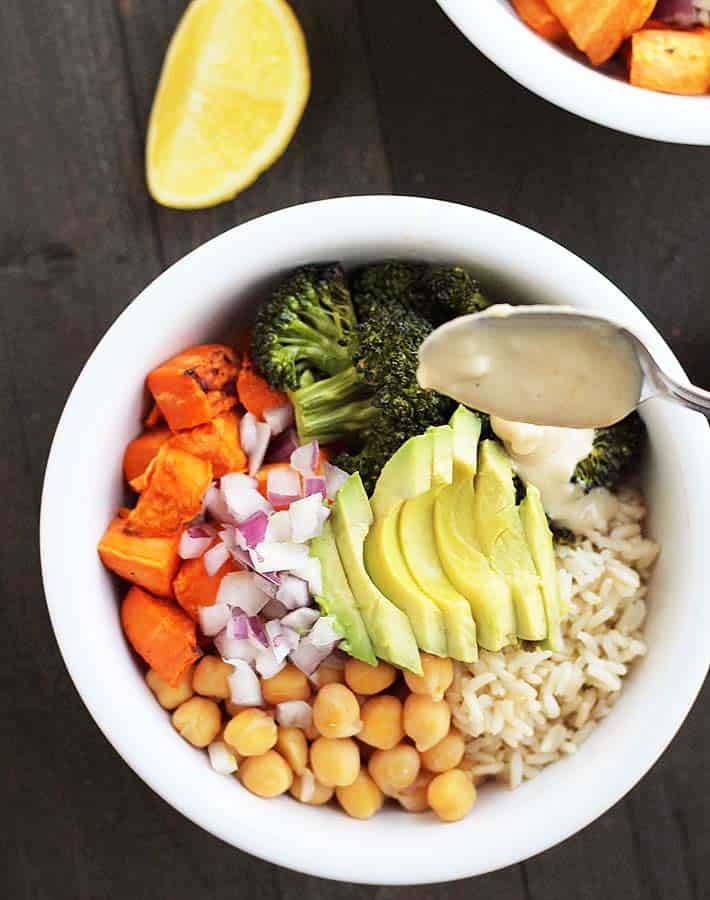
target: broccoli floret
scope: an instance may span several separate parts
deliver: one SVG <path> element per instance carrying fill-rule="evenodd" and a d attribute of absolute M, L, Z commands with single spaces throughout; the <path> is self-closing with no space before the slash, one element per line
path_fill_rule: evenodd
<path fill-rule="evenodd" d="M 610 490 L 615 489 L 623 477 L 638 466 L 645 442 L 646 434 L 645 426 L 638 412 L 634 412 L 613 426 L 598 429 L 595 434 L 592 451 L 577 465 L 572 479 L 588 491 L 596 487 L 604 487 Z"/>
<path fill-rule="evenodd" d="M 377 411 L 370 401 L 370 391 L 353 366 L 329 378 L 311 384 L 288 394 L 294 406 L 296 426 L 300 441 L 305 443 L 315 439 L 324 444 L 342 441 L 350 443 L 358 439 L 377 416 Z"/>
<path fill-rule="evenodd" d="M 318 377 L 337 374 L 351 365 L 349 342 L 356 324 L 355 314 L 342 268 L 338 263 L 324 265 L 307 265 L 297 270 L 276 288 L 257 313 L 253 344 L 253 353 L 255 364 L 273 388 L 294 390 Z"/>
<path fill-rule="evenodd" d="M 425 269 L 424 265 L 393 260 L 366 266 L 356 272 L 353 279 L 353 302 L 359 319 L 365 319 L 372 310 L 393 302 L 402 303 L 407 306 L 412 306 L 412 296 L 417 293 Z"/>
<path fill-rule="evenodd" d="M 468 271 L 458 266 L 429 266 L 423 277 L 420 295 L 424 299 L 417 310 L 436 326 L 458 316 L 480 312 L 489 306 L 489 302 L 481 292 L 479 284 Z"/>

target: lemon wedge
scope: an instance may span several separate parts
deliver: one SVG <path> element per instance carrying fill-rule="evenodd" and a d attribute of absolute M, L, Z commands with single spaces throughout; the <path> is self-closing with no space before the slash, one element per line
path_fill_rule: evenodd
<path fill-rule="evenodd" d="M 294 14 L 285 0 L 193 0 L 184 14 L 168 48 L 149 121 L 146 160 L 147 180 L 150 193 L 157 202 L 173 208 L 203 208 L 228 200 L 248 186 L 284 152 L 299 122 L 309 96 L 310 76 L 305 38 Z"/>

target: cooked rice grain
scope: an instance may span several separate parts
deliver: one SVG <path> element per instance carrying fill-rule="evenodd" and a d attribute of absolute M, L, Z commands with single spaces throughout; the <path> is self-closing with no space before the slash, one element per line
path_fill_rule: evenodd
<path fill-rule="evenodd" d="M 563 625 L 564 648 L 561 653 L 512 647 L 496 653 L 481 651 L 479 661 L 468 666 L 457 665 L 454 682 L 447 695 L 456 725 L 468 736 L 466 751 L 467 767 L 473 777 L 495 777 L 513 788 L 539 773 L 543 767 L 575 752 L 616 701 L 630 663 L 647 652 L 641 631 L 645 617 L 645 583 L 660 548 L 642 535 L 641 525 L 645 512 L 642 495 L 629 489 L 620 493 L 616 511 L 604 530 L 588 532 L 576 547 L 558 546 L 557 556 L 561 587 L 570 609 Z"/>

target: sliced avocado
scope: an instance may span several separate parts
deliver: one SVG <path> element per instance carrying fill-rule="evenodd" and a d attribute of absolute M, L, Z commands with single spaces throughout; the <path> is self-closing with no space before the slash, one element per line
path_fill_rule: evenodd
<path fill-rule="evenodd" d="M 376 657 L 366 628 L 349 585 L 341 562 L 330 522 L 326 521 L 321 535 L 310 541 L 310 554 L 320 562 L 322 577 L 322 594 L 315 597 L 316 601 L 323 614 L 333 616 L 335 629 L 341 633 L 344 639 L 339 647 L 352 656 L 372 665 L 376 665 Z"/>
<path fill-rule="evenodd" d="M 451 483 L 453 478 L 454 444 L 454 437 L 453 430 L 450 425 L 429 427 L 427 434 L 431 435 L 433 440 L 433 455 L 431 481 L 432 487 Z"/>
<path fill-rule="evenodd" d="M 515 489 L 511 462 L 504 449 L 496 441 L 486 440 L 481 444 L 473 500 L 475 535 L 481 550 L 487 557 L 494 571 L 505 578 L 511 588 L 516 614 L 518 637 L 528 640 L 544 640 L 547 635 L 547 625 L 539 578 L 527 544 L 519 512 L 515 504 Z"/>
<path fill-rule="evenodd" d="M 465 516 L 472 526 L 473 520 L 472 509 L 473 495 L 472 482 L 468 479 L 457 484 L 439 488 L 434 507 L 434 529 L 438 555 L 444 570 L 453 585 L 468 600 L 476 626 L 477 638 L 480 646 L 489 651 L 498 651 L 516 639 L 516 621 L 510 588 L 505 580 L 491 569 L 488 561 L 473 542 L 470 528 L 465 539 L 458 522 Z"/>
<path fill-rule="evenodd" d="M 401 553 L 398 534 L 399 511 L 403 501 L 427 490 L 431 482 L 433 435 L 425 434 L 410 439 L 391 457 L 380 474 L 371 502 L 375 518 L 364 542 L 364 561 L 369 576 L 382 593 L 407 615 L 419 648 L 440 657 L 448 654 L 444 618 L 439 608 L 429 596 L 421 590 L 412 577 Z"/>
<path fill-rule="evenodd" d="M 355 473 L 348 478 L 336 495 L 331 518 L 338 553 L 350 587 L 367 630 L 375 652 L 378 657 L 417 674 L 422 672 L 420 657 L 415 638 L 407 616 L 383 595 L 367 574 L 363 556 L 364 541 L 373 520 L 371 508 L 359 474 Z"/>
<path fill-rule="evenodd" d="M 448 654 L 455 659 L 470 663 L 477 659 L 476 628 L 468 601 L 459 593 L 448 579 L 438 556 L 434 530 L 434 506 L 438 490 L 434 488 L 423 494 L 408 500 L 402 505 L 399 521 L 400 547 L 410 572 L 418 586 L 437 604 L 443 615 L 446 628 Z"/>
<path fill-rule="evenodd" d="M 458 482 L 465 477 L 472 478 L 476 475 L 478 443 L 480 438 L 482 423 L 480 417 L 463 406 L 459 405 L 452 416 L 450 422 L 453 433 L 453 481 Z"/>
<path fill-rule="evenodd" d="M 552 536 L 542 502 L 540 492 L 533 484 L 526 484 L 526 496 L 520 504 L 520 516 L 529 549 L 541 582 L 541 588 L 547 622 L 547 638 L 545 643 L 548 649 L 561 650 L 562 640 L 560 625 L 561 617 L 561 595 Z"/>

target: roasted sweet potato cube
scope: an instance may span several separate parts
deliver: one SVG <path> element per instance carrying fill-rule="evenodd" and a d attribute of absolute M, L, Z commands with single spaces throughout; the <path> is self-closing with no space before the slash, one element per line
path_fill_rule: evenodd
<path fill-rule="evenodd" d="M 145 473 L 145 486 L 136 506 L 130 513 L 126 521 L 126 528 L 129 533 L 151 536 L 165 536 L 175 534 L 201 511 L 204 496 L 212 480 L 212 466 L 210 462 L 198 458 L 181 450 L 164 445 Z"/>
<path fill-rule="evenodd" d="M 138 585 L 155 594 L 165 597 L 172 597 L 172 583 L 180 563 L 178 553 L 179 535 L 164 537 L 144 537 L 131 534 L 126 531 L 126 519 L 118 515 L 109 525 L 98 546 L 100 558 L 106 567 L 128 581 Z"/>
<path fill-rule="evenodd" d="M 169 445 L 183 450 L 212 463 L 214 477 L 218 478 L 228 473 L 245 471 L 247 464 L 247 457 L 241 447 L 239 436 L 239 418 L 235 412 L 230 411 L 212 419 L 209 423 L 175 434 Z"/>
<path fill-rule="evenodd" d="M 250 412 L 259 419 L 263 419 L 264 411 L 289 403 L 287 395 L 270 387 L 268 383 L 254 368 L 249 358 L 244 356 L 237 383 L 238 398 L 246 410 Z"/>
<path fill-rule="evenodd" d="M 566 32 L 560 21 L 551 11 L 545 0 L 512 0 L 513 5 L 521 19 L 534 31 L 546 39 L 555 42 L 562 42 L 566 36 Z"/>
<path fill-rule="evenodd" d="M 618 50 L 625 39 L 642 27 L 649 18 L 656 4 L 656 0 L 584 0 L 545 0 L 551 11 L 560 21 L 578 48 L 585 53 L 594 65 L 599 65 L 613 56 Z"/>
<path fill-rule="evenodd" d="M 190 428 L 207 422 L 236 405 L 236 381 L 239 369 L 237 355 L 231 348 L 220 344 L 207 344 L 190 348 L 166 361 L 148 375 L 147 385 L 170 428 L 174 431 Z"/>
<path fill-rule="evenodd" d="M 207 574 L 204 564 L 203 558 L 184 560 L 173 582 L 173 589 L 176 600 L 185 611 L 194 621 L 198 621 L 199 606 L 214 606 L 221 580 L 227 574 L 241 569 L 233 560 L 227 560 L 218 571 L 211 576 Z"/>
<path fill-rule="evenodd" d="M 197 643 L 195 623 L 174 602 L 155 597 L 135 585 L 128 592 L 121 607 L 121 619 L 124 631 L 134 650 L 169 684 L 176 685 L 189 666 L 203 655 Z"/>
<path fill-rule="evenodd" d="M 145 432 L 127 444 L 123 460 L 123 470 L 126 481 L 130 482 L 142 475 L 156 456 L 161 447 L 173 436 L 171 431 L 167 428 L 155 428 Z"/>
<path fill-rule="evenodd" d="M 700 95 L 710 92 L 710 28 L 698 28 L 691 31 L 683 31 L 671 29 L 659 29 L 654 27 L 640 31 L 632 36 L 629 60 L 629 80 L 634 85 L 652 90 L 681 95 Z"/>

